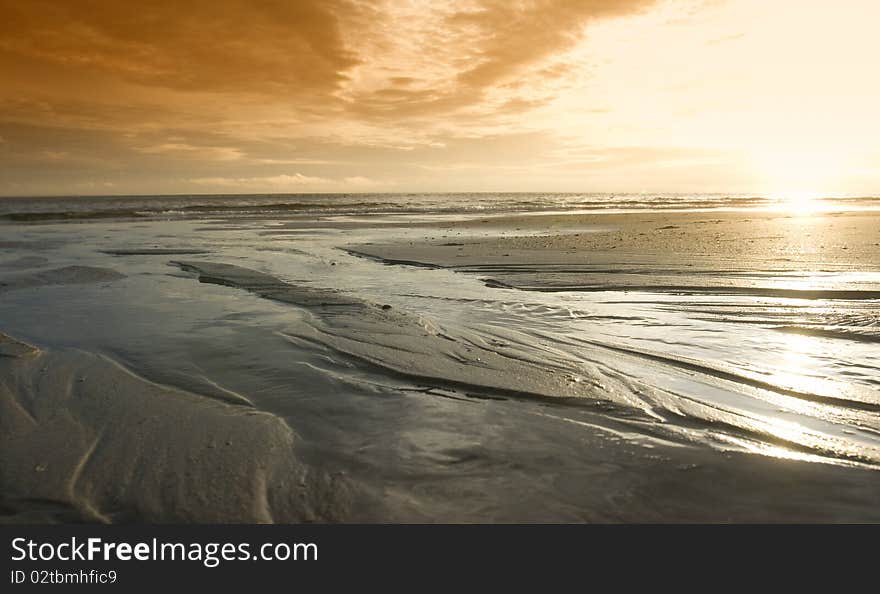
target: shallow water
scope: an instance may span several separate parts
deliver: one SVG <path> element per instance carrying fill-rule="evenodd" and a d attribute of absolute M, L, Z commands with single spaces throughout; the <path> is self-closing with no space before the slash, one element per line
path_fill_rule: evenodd
<path fill-rule="evenodd" d="M 203 217 L 2 224 L 0 282 L 14 281 L 19 275 L 68 266 L 107 268 L 125 274 L 123 279 L 83 284 L 44 285 L 0 291 L 0 330 L 47 348 L 71 347 L 102 353 L 153 380 L 224 399 L 233 394 L 285 419 L 305 440 L 308 463 L 345 475 L 359 494 L 350 519 L 395 521 L 715 519 L 720 500 L 729 518 L 797 519 L 854 510 L 855 517 L 876 518 L 876 469 L 880 464 L 880 302 L 868 292 L 880 290 L 877 270 L 826 272 L 818 277 L 822 289 L 842 292 L 797 298 L 786 292 L 757 294 L 748 287 L 767 286 L 760 270 L 732 275 L 721 270 L 678 278 L 674 290 L 659 290 L 656 285 L 611 286 L 621 275 L 591 269 L 580 287 L 533 291 L 486 285 L 484 279 L 500 270 L 431 268 L 385 264 L 347 252 L 349 246 L 394 239 L 415 241 L 433 233 L 423 228 L 334 228 L 333 221 L 318 221 L 288 234 L 266 234 L 267 222 L 224 213 L 222 220 Z M 820 482 L 834 466 L 858 483 L 858 495 L 843 491 L 837 503 L 820 493 L 783 511 L 757 507 L 745 490 L 785 488 L 792 474 Z M 799 276 L 773 278 L 779 289 L 817 288 Z M 724 277 L 732 291 L 706 290 L 701 276 Z M 217 272 L 209 263 L 236 265 L 236 274 Z"/>

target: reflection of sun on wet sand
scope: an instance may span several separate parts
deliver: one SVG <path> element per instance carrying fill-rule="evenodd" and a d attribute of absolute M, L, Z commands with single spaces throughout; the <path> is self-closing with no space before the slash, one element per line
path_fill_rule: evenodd
<path fill-rule="evenodd" d="M 647 212 L 616 214 L 543 214 L 513 215 L 439 225 L 443 232 L 435 241 L 411 243 L 388 243 L 387 247 L 418 261 L 423 254 L 431 254 L 433 258 L 422 258 L 426 262 L 447 265 L 479 263 L 505 263 L 516 259 L 510 250 L 526 250 L 533 254 L 532 259 L 557 263 L 624 261 L 629 259 L 671 263 L 685 266 L 704 262 L 773 271 L 798 270 L 811 265 L 875 269 L 880 268 L 880 237 L 877 233 L 880 211 L 812 214 L 807 216 L 770 211 L 751 210 L 738 212 L 722 211 L 690 212 Z M 381 243 L 363 251 L 379 252 Z M 485 232 L 503 230 L 502 237 Z"/>
<path fill-rule="evenodd" d="M 757 294 L 803 293 L 804 297 L 880 298 L 880 286 L 859 283 L 857 274 L 852 283 L 829 285 L 823 282 L 823 272 L 880 270 L 880 237 L 877 232 L 880 215 L 875 212 L 829 213 L 804 217 L 765 211 L 731 212 L 707 212 L 665 213 L 516 215 L 447 225 L 441 237 L 432 241 L 376 243 L 352 246 L 353 252 L 392 261 L 463 269 L 518 288 L 585 290 L 617 288 L 686 290 L 720 289 Z M 486 231 L 504 229 L 501 236 Z"/>

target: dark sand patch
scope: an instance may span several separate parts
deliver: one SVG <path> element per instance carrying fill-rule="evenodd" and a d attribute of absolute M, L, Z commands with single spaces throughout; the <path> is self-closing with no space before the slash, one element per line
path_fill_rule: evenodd
<path fill-rule="evenodd" d="M 85 266 L 69 266 L 60 268 L 8 277 L 0 281 L 0 292 L 41 286 L 96 283 L 108 282 L 124 278 L 125 275 L 114 270 L 106 268 Z"/>
<path fill-rule="evenodd" d="M 17 340 L 0 332 L 0 357 L 8 357 L 15 358 L 39 353 L 39 349 L 29 344 Z"/>
<path fill-rule="evenodd" d="M 188 255 L 209 254 L 209 250 L 190 248 L 140 248 L 138 249 L 122 249 L 98 250 L 102 253 L 110 255 L 122 256 L 145 255 Z"/>
<path fill-rule="evenodd" d="M 46 265 L 49 261 L 47 258 L 39 256 L 25 256 L 11 260 L 0 261 L 0 269 L 15 270 L 22 270 L 40 267 Z"/>
<path fill-rule="evenodd" d="M 266 298 L 307 307 L 341 306 L 364 307 L 368 305 L 365 301 L 345 295 L 337 291 L 287 283 L 273 276 L 254 270 L 228 264 L 190 261 L 174 261 L 170 264 L 180 267 L 184 271 L 197 273 L 199 282 L 230 286 L 244 289 Z"/>
<path fill-rule="evenodd" d="M 42 251 L 56 248 L 59 244 L 59 241 L 52 239 L 48 239 L 44 241 L 14 240 L 0 240 L 0 249 L 11 250 L 25 250 Z"/>

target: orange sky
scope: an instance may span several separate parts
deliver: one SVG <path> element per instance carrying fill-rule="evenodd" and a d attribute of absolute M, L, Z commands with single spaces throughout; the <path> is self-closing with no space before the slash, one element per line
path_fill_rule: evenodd
<path fill-rule="evenodd" d="M 692 191 L 873 194 L 880 192 L 880 79 L 877 75 L 879 3 L 873 0 L 389 0 L 208 1 L 0 0 L 0 195 L 65 194 L 418 191 Z"/>

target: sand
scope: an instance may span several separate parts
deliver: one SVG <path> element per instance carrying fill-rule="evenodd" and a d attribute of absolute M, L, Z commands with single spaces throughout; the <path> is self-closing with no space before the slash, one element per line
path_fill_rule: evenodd
<path fill-rule="evenodd" d="M 655 365 L 658 372 L 673 370 L 685 377 L 692 377 L 723 389 L 756 390 L 770 398 L 794 398 L 802 402 L 849 409 L 865 415 L 880 412 L 880 400 L 874 390 L 854 386 L 842 394 L 813 385 L 791 386 L 757 372 L 640 348 L 627 347 L 585 337 L 548 339 L 537 332 L 498 327 L 441 326 L 426 311 L 424 315 L 315 286 L 287 282 L 263 272 L 224 263 L 187 261 L 173 263 L 205 282 L 244 290 L 272 300 L 307 308 L 314 314 L 304 319 L 303 324 L 282 334 L 294 343 L 316 346 L 375 367 L 382 373 L 416 382 L 427 392 L 457 399 L 474 395 L 491 398 L 539 401 L 602 412 L 607 418 L 626 423 L 640 423 L 642 431 L 687 434 L 689 430 L 666 423 L 682 413 L 711 424 L 728 426 L 741 433 L 781 443 L 772 423 L 656 388 L 650 371 Z M 867 443 L 857 447 L 840 445 L 834 435 L 818 432 L 807 438 L 814 448 L 854 462 L 875 465 L 880 458 L 880 448 Z M 641 374 L 623 373 L 601 362 L 607 355 L 641 367 Z"/>
<path fill-rule="evenodd" d="M 461 489 L 451 477 L 473 482 L 472 462 L 490 454 L 506 465 L 510 450 L 494 451 L 492 441 L 445 453 L 449 477 L 422 475 L 415 490 L 425 496 L 436 490 L 437 501 L 424 508 L 400 485 L 384 490 L 389 507 L 352 510 L 347 482 L 314 472 L 297 457 L 298 437 L 276 416 L 150 382 L 102 356 L 76 351 L 42 351 L 26 346 L 14 346 L 17 356 L 0 356 L 0 507 L 3 522 L 185 523 L 387 521 L 531 521 L 669 522 L 674 521 L 879 521 L 877 510 L 864 507 L 876 494 L 875 471 L 764 458 L 656 442 L 649 461 L 608 439 L 604 431 L 584 426 L 570 447 L 577 447 L 579 464 L 570 475 L 559 475 L 551 468 L 541 481 L 521 471 L 491 477 L 493 488 L 517 489 L 517 496 L 506 502 Z M 539 432 L 543 417 L 533 417 L 534 429 L 518 438 L 524 448 L 536 447 L 552 438 Z M 475 498 L 481 504 L 465 509 L 457 502 L 460 497 Z M 718 501 L 717 507 L 706 507 L 705 501 Z M 532 454 L 545 463 L 547 454 Z"/>
<path fill-rule="evenodd" d="M 529 353 L 530 337 L 511 332 L 500 332 L 492 337 L 438 326 L 427 317 L 395 309 L 388 305 L 356 298 L 331 290 L 292 284 L 261 272 L 223 263 L 186 261 L 174 263 L 185 270 L 197 274 L 199 281 L 244 289 L 265 298 L 310 308 L 317 313 L 301 331 L 285 333 L 290 340 L 314 343 L 379 368 L 384 372 L 436 386 L 519 398 L 565 400 L 586 407 L 609 409 L 616 403 L 637 409 L 650 408 L 645 402 L 653 392 L 649 386 L 640 385 L 642 398 L 632 397 L 632 383 L 603 373 L 599 366 L 583 363 L 573 370 L 555 362 L 553 352 L 548 350 L 539 357 Z M 586 399 L 584 386 L 594 386 Z"/>
<path fill-rule="evenodd" d="M 444 265 L 464 265 L 476 263 L 503 263 L 515 253 L 536 252 L 549 263 L 581 262 L 586 255 L 621 258 L 625 256 L 647 257 L 656 261 L 674 261 L 680 258 L 726 258 L 735 261 L 745 257 L 748 261 L 767 262 L 785 268 L 818 262 L 841 265 L 880 266 L 880 212 L 858 212 L 815 214 L 796 216 L 761 211 L 739 212 L 663 212 L 618 214 L 524 215 L 462 221 L 442 226 L 443 233 L 426 235 L 432 239 L 423 243 L 401 244 L 391 242 L 364 250 L 370 253 L 395 246 L 403 259 L 429 262 Z M 481 237 L 487 230 L 510 229 L 506 237 Z M 421 258 L 429 252 L 432 258 Z"/>
<path fill-rule="evenodd" d="M 68 266 L 37 272 L 29 272 L 3 278 L 0 282 L 0 292 L 36 287 L 55 285 L 83 284 L 109 282 L 124 278 L 125 275 L 109 268 L 86 266 Z"/>
<path fill-rule="evenodd" d="M 41 349 L 0 332 L 0 509 L 3 522 L 152 522 L 242 522 L 246 523 L 295 522 L 334 519 L 325 512 L 338 498 L 335 494 L 318 496 L 324 479 L 311 473 L 297 458 L 297 437 L 284 420 L 254 408 L 249 401 L 230 392 L 216 390 L 202 394 L 151 382 L 105 355 L 68 348 Z M 123 279 L 125 275 L 109 268 L 79 265 L 8 275 L 0 283 L 0 293 L 56 285 L 99 284 Z M 12 270 L 45 264 L 43 260 L 25 257 L 13 261 Z"/>
<path fill-rule="evenodd" d="M 50 261 L 46 258 L 37 256 L 24 256 L 22 257 L 3 260 L 0 260 L 0 270 L 24 270 L 42 267 Z"/>
<path fill-rule="evenodd" d="M 185 248 L 153 248 L 125 249 L 100 250 L 101 252 L 109 255 L 124 256 L 168 255 L 192 255 L 209 253 L 209 250 Z"/>
<path fill-rule="evenodd" d="M 844 392 L 826 391 L 821 381 L 798 384 L 758 368 L 710 357 L 679 343 L 712 326 L 695 324 L 690 335 L 653 310 L 631 308 L 624 292 L 609 293 L 608 301 L 554 302 L 558 291 L 629 290 L 757 297 L 797 296 L 807 300 L 848 299 L 843 314 L 820 302 L 821 325 L 804 327 L 813 312 L 766 311 L 702 298 L 681 302 L 690 315 L 714 316 L 722 305 L 725 319 L 765 317 L 784 332 L 823 332 L 869 348 L 876 339 L 875 281 L 836 279 L 834 287 L 814 286 L 812 273 L 878 270 L 878 215 L 863 213 L 793 217 L 768 212 L 511 216 L 422 225 L 405 222 L 407 239 L 394 239 L 394 223 L 299 221 L 303 234 L 250 221 L 227 237 L 219 224 L 208 241 L 197 232 L 166 248 L 160 244 L 161 222 L 125 228 L 139 240 L 124 244 L 107 222 L 66 226 L 83 259 L 70 266 L 74 251 L 29 253 L 46 242 L 6 241 L 0 292 L 10 302 L 4 324 L 25 329 L 0 336 L 0 513 L 5 522 L 636 521 L 879 521 L 876 499 L 880 456 L 874 424 L 880 402 L 874 387 L 854 382 Z M 483 279 L 459 294 L 438 285 L 469 275 Z M 339 232 L 330 243 L 311 244 L 309 226 Z M 853 378 L 872 373 L 869 361 L 851 357 Z M 69 347 L 93 325 L 101 326 L 84 348 Z M 57 340 L 43 316 L 71 327 Z M 802 432 L 779 432 L 779 421 L 793 420 Z M 349 241 L 362 228 L 377 243 Z M 39 223 L 28 223 L 28 237 L 39 237 Z M 664 314 L 680 302 L 665 301 L 658 306 Z"/>
<path fill-rule="evenodd" d="M 716 291 L 725 287 L 728 292 L 741 293 L 815 298 L 880 299 L 880 287 L 839 285 L 826 291 L 820 286 L 801 287 L 796 283 L 779 283 L 780 274 L 793 273 L 880 269 L 880 214 L 873 212 L 830 213 L 793 216 L 770 212 L 712 212 L 513 216 L 460 222 L 445 226 L 440 233 L 426 234 L 422 241 L 375 243 L 349 246 L 350 253 L 383 260 L 387 263 L 449 268 L 483 275 L 491 286 L 538 290 L 593 290 Z M 766 276 L 766 281 L 742 282 L 743 273 L 756 278 Z M 506 230 L 502 237 L 497 230 Z"/>
<path fill-rule="evenodd" d="M 297 460 L 296 436 L 283 420 L 247 406 L 234 406 L 205 396 L 150 382 L 111 360 L 96 354 L 72 350 L 40 351 L 6 336 L 0 336 L 0 489 L 5 521 L 118 522 L 295 522 L 325 519 L 320 511 L 324 505 L 307 487 L 307 470 Z"/>

